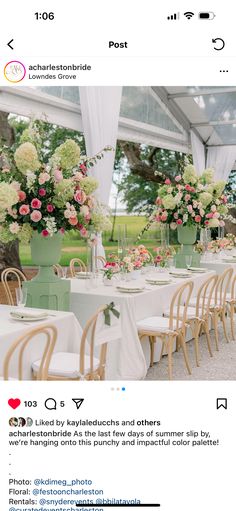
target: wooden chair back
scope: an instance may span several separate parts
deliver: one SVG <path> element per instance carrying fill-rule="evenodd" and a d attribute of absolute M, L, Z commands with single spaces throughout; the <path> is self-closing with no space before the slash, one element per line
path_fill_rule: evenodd
<path fill-rule="evenodd" d="M 22 281 L 26 281 L 27 280 L 23 272 L 17 268 L 6 268 L 6 269 L 2 271 L 1 278 L 1 280 L 6 297 L 7 303 L 9 305 L 15 305 L 15 300 L 11 291 L 8 280 L 10 275 L 13 275 L 17 281 L 19 289 L 22 285 Z"/>
<path fill-rule="evenodd" d="M 89 345 L 89 352 L 90 366 L 89 371 L 90 372 L 86 371 L 86 378 L 91 379 L 99 379 L 103 380 L 105 375 L 105 370 L 107 347 L 107 342 L 100 345 L 99 352 L 99 367 L 94 370 L 94 360 L 95 356 L 94 351 L 96 341 L 95 334 L 96 326 L 99 315 L 102 314 L 107 307 L 107 304 L 99 308 L 96 312 L 87 322 L 83 331 L 80 347 L 80 373 L 82 377 L 85 373 L 85 363 L 86 345 Z"/>
<path fill-rule="evenodd" d="M 217 306 L 224 307 L 226 302 L 227 293 L 229 290 L 231 281 L 233 274 L 233 270 L 232 268 L 228 268 L 218 277 L 218 282 L 215 289 L 215 303 Z"/>
<path fill-rule="evenodd" d="M 77 271 L 81 271 L 86 272 L 87 270 L 85 263 L 80 259 L 78 258 L 73 258 L 70 262 L 70 273 L 72 278 L 74 278 L 76 276 L 76 272 L 75 265 L 78 265 L 78 267 Z"/>
<path fill-rule="evenodd" d="M 102 265 L 102 267 L 104 267 L 106 263 L 106 259 L 102 256 L 96 256 L 95 259 L 96 262 L 100 262 Z"/>
<path fill-rule="evenodd" d="M 197 295 L 196 310 L 196 316 L 201 319 L 205 317 L 209 314 L 210 310 L 210 306 L 212 305 L 212 298 L 218 282 L 218 275 L 214 275 L 210 277 L 205 281 L 203 283 L 200 287 Z"/>
<path fill-rule="evenodd" d="M 184 332 L 187 319 L 187 310 L 191 296 L 193 288 L 193 282 L 189 281 L 179 287 L 174 294 L 171 303 L 170 307 L 169 326 L 170 330 L 180 330 L 181 328 Z"/>
<path fill-rule="evenodd" d="M 60 264 L 57 264 L 53 265 L 53 268 L 56 275 L 60 278 L 64 277 L 63 276 L 63 270 L 61 265 Z"/>
<path fill-rule="evenodd" d="M 37 327 L 25 333 L 16 339 L 12 344 L 7 353 L 4 361 L 3 372 L 4 380 L 9 380 L 9 369 L 12 358 L 15 352 L 19 351 L 18 356 L 18 379 L 22 381 L 23 375 L 23 369 L 24 353 L 26 348 L 31 341 L 35 342 L 35 336 L 42 335 L 44 339 L 37 339 L 37 342 L 40 342 L 40 345 L 44 343 L 43 354 L 40 365 L 39 370 L 37 373 L 37 380 L 47 380 L 48 376 L 48 370 L 51 358 L 55 345 L 57 338 L 57 330 L 55 326 L 51 325 L 47 325 L 45 326 Z"/>
<path fill-rule="evenodd" d="M 235 274 L 232 279 L 231 290 L 231 300 L 236 300 L 236 274 Z"/>

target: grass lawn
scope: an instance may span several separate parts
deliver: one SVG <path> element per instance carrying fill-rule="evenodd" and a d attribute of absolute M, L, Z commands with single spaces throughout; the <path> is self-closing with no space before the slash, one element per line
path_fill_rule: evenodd
<path fill-rule="evenodd" d="M 114 238 L 116 241 L 113 242 L 109 241 L 110 236 L 110 232 L 103 232 L 103 242 L 105 250 L 108 255 L 112 250 L 117 250 L 118 242 L 117 243 L 118 235 L 118 225 L 127 226 L 127 237 L 130 238 L 130 243 L 134 244 L 138 236 L 147 223 L 146 218 L 142 216 L 121 216 L 117 217 Z M 61 265 L 68 265 L 70 260 L 75 257 L 79 257 L 86 263 L 87 256 L 86 247 L 86 242 L 76 237 L 75 233 L 72 232 L 65 235 L 63 243 L 62 254 L 60 262 Z M 144 243 L 147 248 L 152 249 L 158 244 L 157 230 L 151 230 L 151 228 L 140 241 L 140 243 Z M 20 255 L 22 266 L 32 265 L 29 245 L 20 245 Z"/>

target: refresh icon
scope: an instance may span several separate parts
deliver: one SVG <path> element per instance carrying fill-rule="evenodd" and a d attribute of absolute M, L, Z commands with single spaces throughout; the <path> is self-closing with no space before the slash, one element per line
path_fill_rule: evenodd
<path fill-rule="evenodd" d="M 215 44 L 214 49 L 214 50 L 219 51 L 223 50 L 225 46 L 225 41 L 221 38 L 214 38 L 216 39 L 212 39 L 212 43 Z"/>

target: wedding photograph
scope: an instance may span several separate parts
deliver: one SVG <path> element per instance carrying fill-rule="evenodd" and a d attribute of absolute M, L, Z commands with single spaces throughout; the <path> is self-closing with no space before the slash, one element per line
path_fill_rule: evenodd
<path fill-rule="evenodd" d="M 236 87 L 174 86 L 7 86 L 0 89 L 0 380 L 92 381 L 163 380 L 209 381 L 236 379 Z"/>

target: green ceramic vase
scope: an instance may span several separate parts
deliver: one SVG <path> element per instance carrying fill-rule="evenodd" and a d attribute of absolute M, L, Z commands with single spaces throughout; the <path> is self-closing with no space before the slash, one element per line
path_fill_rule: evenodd
<path fill-rule="evenodd" d="M 192 256 L 191 266 L 200 267 L 200 255 L 194 252 L 193 247 L 196 241 L 197 237 L 197 226 L 194 225 L 190 226 L 185 226 L 181 225 L 177 227 L 177 231 L 178 241 L 181 246 L 179 253 L 176 256 L 176 268 L 187 268 L 186 261 L 186 256 Z"/>
<path fill-rule="evenodd" d="M 30 281 L 28 281 L 23 284 L 27 289 L 27 306 L 32 307 L 54 310 L 61 310 L 68 311 L 70 303 L 70 281 L 65 279 L 58 278 L 53 269 L 53 265 L 59 263 L 61 254 L 62 241 L 63 237 L 60 233 L 57 233 L 52 236 L 44 237 L 40 234 L 36 232 L 32 235 L 31 244 L 31 256 L 33 264 L 39 267 L 38 274 Z"/>

